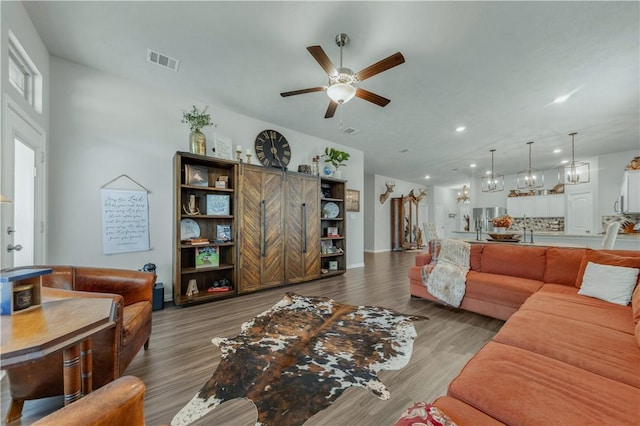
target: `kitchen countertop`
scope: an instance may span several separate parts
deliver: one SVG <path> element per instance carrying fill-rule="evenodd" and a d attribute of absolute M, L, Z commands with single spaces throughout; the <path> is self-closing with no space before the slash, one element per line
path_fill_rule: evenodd
<path fill-rule="evenodd" d="M 558 237 L 579 238 L 603 238 L 605 233 L 595 234 L 566 234 L 561 231 L 534 231 L 534 240 L 536 236 Z M 620 233 L 616 238 L 640 239 L 640 233 L 631 234 L 629 233 Z M 471 235 L 476 236 L 476 231 L 453 231 L 454 234 Z M 509 233 L 522 235 L 522 230 L 516 230 L 507 232 Z M 484 237 L 489 234 L 483 230 L 482 233 Z M 531 230 L 527 230 L 527 234 L 528 236 Z"/>
<path fill-rule="evenodd" d="M 594 249 L 600 249 L 604 234 L 596 234 L 568 235 L 563 232 L 543 231 L 534 231 L 533 235 L 534 245 L 540 246 L 579 247 L 586 247 Z M 614 249 L 623 250 L 640 250 L 640 234 L 618 234 L 614 247 Z M 476 232 L 466 231 L 454 231 L 451 237 L 477 243 L 481 242 L 507 244 L 503 242 L 495 242 L 487 241 L 489 235 L 483 231 L 481 241 L 476 240 Z M 511 244 L 527 245 L 531 245 L 531 243 L 519 242 L 514 242 Z M 522 236 L 522 231 L 514 231 L 510 233 Z M 527 232 L 527 239 L 529 239 L 529 232 Z"/>

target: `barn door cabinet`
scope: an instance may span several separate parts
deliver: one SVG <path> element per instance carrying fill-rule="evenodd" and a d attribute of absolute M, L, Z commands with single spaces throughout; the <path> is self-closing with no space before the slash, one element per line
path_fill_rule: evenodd
<path fill-rule="evenodd" d="M 241 231 L 239 257 L 239 293 L 246 293 L 283 284 L 285 276 L 285 231 L 284 174 L 281 170 L 243 164 L 240 168 L 240 194 L 239 198 L 240 212 L 239 224 Z"/>
<path fill-rule="evenodd" d="M 237 287 L 236 248 L 237 237 L 236 210 L 237 163 L 178 151 L 174 157 L 174 220 L 173 243 L 174 250 L 173 263 L 173 297 L 175 305 L 179 306 L 210 301 L 235 295 Z"/>
<path fill-rule="evenodd" d="M 304 174 L 290 172 L 285 174 L 286 182 L 286 229 L 285 266 L 286 284 L 292 284 L 315 279 L 320 276 L 320 256 L 321 252 L 320 239 L 320 197 L 318 177 Z"/>

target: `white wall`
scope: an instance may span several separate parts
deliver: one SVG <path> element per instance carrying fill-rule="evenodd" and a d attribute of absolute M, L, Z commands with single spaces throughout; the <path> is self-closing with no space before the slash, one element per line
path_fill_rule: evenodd
<path fill-rule="evenodd" d="M 176 151 L 188 151 L 188 127 L 180 122 L 182 111 L 195 104 L 201 107 L 213 102 L 207 98 L 193 99 L 157 90 L 52 56 L 51 61 L 52 100 L 51 129 L 51 183 L 49 263 L 84 265 L 137 269 L 149 261 L 157 265 L 158 281 L 165 284 L 165 299 L 171 299 L 172 268 L 173 158 Z M 100 187 L 121 174 L 126 174 L 150 190 L 149 211 L 151 251 L 106 256 L 102 254 L 100 196 Z M 219 124 L 216 131 L 232 139 L 234 146 L 252 147 L 257 134 L 264 129 L 275 129 L 284 134 L 292 148 L 291 169 L 296 170 L 298 164 L 310 164 L 313 156 L 322 152 L 325 146 L 333 146 L 351 153 L 349 164 L 341 169 L 348 188 L 362 191 L 364 185 L 362 152 L 221 109 L 209 108 L 213 121 Z M 348 267 L 363 265 L 363 221 L 362 212 L 349 214 L 347 220 L 348 238 Z M 204 129 L 210 150 L 213 137 L 213 127 Z M 113 188 L 117 188 L 127 180 L 119 180 Z"/>
<path fill-rule="evenodd" d="M 369 175 L 367 179 L 366 189 L 367 195 L 371 200 L 367 205 L 365 226 L 367 237 L 365 240 L 365 251 L 370 252 L 383 252 L 391 250 L 391 198 L 399 197 L 408 195 L 411 190 L 414 190 L 414 194 L 418 195 L 420 189 L 426 188 L 426 186 L 421 186 L 414 183 L 400 180 L 380 175 Z M 428 195 L 420 201 L 418 208 L 418 222 L 420 225 L 428 219 L 427 206 Z M 386 189 L 385 183 L 390 180 L 395 182 L 394 192 L 390 194 L 384 204 L 380 204 L 379 197 Z"/>

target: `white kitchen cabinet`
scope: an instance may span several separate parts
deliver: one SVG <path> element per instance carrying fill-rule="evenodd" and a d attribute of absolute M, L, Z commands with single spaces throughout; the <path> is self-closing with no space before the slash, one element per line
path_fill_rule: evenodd
<path fill-rule="evenodd" d="M 622 208 L 622 213 L 640 213 L 640 170 L 627 170 L 624 175 L 624 179 L 622 187 L 620 204 Z"/>
<path fill-rule="evenodd" d="M 510 216 L 520 218 L 525 216 L 541 218 L 550 217 L 564 217 L 565 211 L 564 194 L 557 195 L 543 195 L 537 196 L 511 197 L 507 198 L 507 211 Z"/>
<path fill-rule="evenodd" d="M 507 214 L 515 218 L 521 218 L 525 216 L 532 217 L 535 209 L 535 196 L 527 196 L 523 197 L 507 197 Z"/>

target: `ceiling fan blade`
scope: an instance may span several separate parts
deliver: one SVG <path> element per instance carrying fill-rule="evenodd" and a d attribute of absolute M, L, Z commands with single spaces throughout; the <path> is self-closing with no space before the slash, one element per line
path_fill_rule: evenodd
<path fill-rule="evenodd" d="M 315 88 L 311 88 L 298 90 L 287 92 L 280 93 L 281 96 L 284 97 L 298 95 L 302 94 L 315 92 L 322 91 L 326 90 L 326 87 L 313 87 Z"/>
<path fill-rule="evenodd" d="M 325 71 L 329 75 L 337 75 L 338 73 L 335 67 L 329 58 L 324 51 L 321 46 L 310 46 L 306 48 L 309 52 Z"/>
<path fill-rule="evenodd" d="M 338 106 L 338 103 L 332 101 L 331 100 L 328 107 L 324 118 L 331 118 L 333 117 Z"/>
<path fill-rule="evenodd" d="M 374 93 L 361 88 L 357 88 L 355 96 L 362 99 L 373 103 L 382 107 L 385 107 L 390 101 L 390 100 Z"/>
<path fill-rule="evenodd" d="M 362 81 L 396 66 L 406 62 L 403 56 L 400 52 L 396 52 L 396 53 L 382 60 L 377 62 L 362 70 L 357 73 L 356 72 L 356 76 L 360 82 Z"/>

